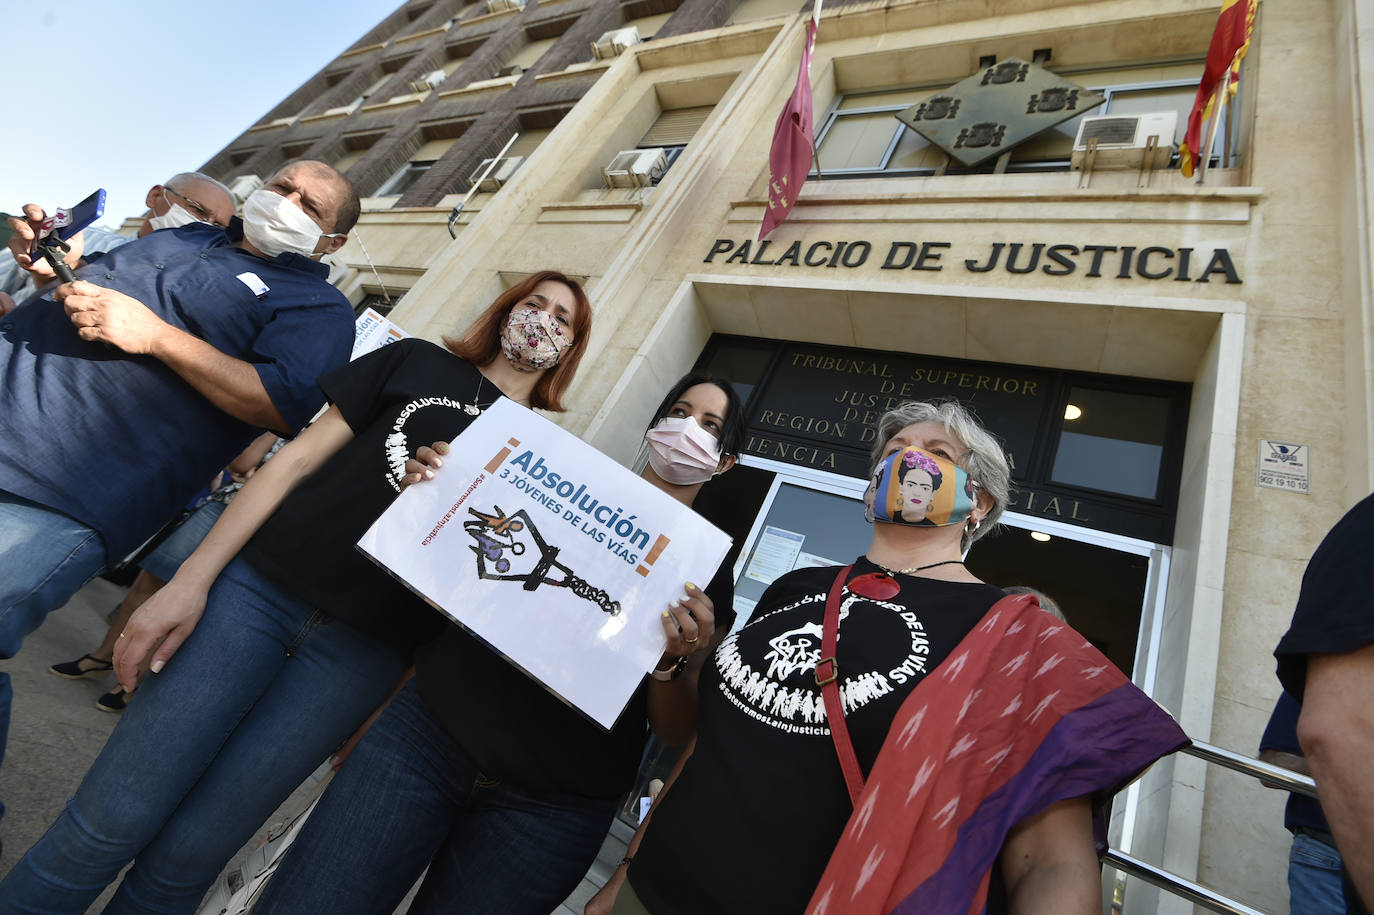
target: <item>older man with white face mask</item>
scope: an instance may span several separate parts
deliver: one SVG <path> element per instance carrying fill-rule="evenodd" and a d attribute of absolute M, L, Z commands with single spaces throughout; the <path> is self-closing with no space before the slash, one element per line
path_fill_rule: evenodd
<path fill-rule="evenodd" d="M 13 656 L 25 635 L 95 574 L 135 550 L 263 429 L 294 435 L 324 402 L 315 378 L 349 358 L 354 319 L 348 300 L 327 282 L 328 268 L 316 259 L 342 246 L 359 213 L 358 197 L 344 177 L 323 162 L 301 161 L 283 166 L 245 205 L 244 220 L 231 219 L 226 229 L 198 222 L 155 232 L 91 260 L 76 270 L 77 279 L 30 297 L 0 320 L 0 493 L 0 658 Z M 10 696 L 8 677 L 0 673 L 0 748 L 7 725 Z"/>
<path fill-rule="evenodd" d="M 235 200 L 229 189 L 219 181 L 197 172 L 184 172 L 150 188 L 145 197 L 149 215 L 133 238 L 99 226 L 93 226 L 67 240 L 72 249 L 64 255 L 65 263 L 74 268 L 83 263 L 83 256 L 106 252 L 159 229 L 174 228 L 196 222 L 225 227 L 234 214 Z M 0 251 L 0 317 L 12 310 L 16 303 L 27 298 L 39 287 L 53 281 L 55 277 L 52 267 L 42 258 L 32 259 L 28 253 L 34 236 L 32 225 L 43 218 L 43 210 L 33 203 L 23 207 L 26 218 L 10 217 L 8 223 L 12 233 L 7 250 Z"/>

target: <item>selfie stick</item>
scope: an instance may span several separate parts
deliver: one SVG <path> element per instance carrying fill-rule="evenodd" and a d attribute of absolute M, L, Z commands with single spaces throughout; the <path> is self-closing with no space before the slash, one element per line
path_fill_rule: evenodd
<path fill-rule="evenodd" d="M 70 244 L 62 239 L 59 233 L 55 230 L 45 238 L 38 242 L 38 250 L 54 271 L 59 280 L 64 283 L 73 282 L 76 278 L 73 272 L 63 259 L 62 254 L 70 251 Z"/>

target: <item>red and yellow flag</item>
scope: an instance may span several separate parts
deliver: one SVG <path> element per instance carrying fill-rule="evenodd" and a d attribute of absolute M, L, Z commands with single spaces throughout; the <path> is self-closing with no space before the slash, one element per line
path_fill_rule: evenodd
<path fill-rule="evenodd" d="M 1236 93 L 1240 65 L 1248 49 L 1254 25 L 1257 0 L 1224 0 L 1212 38 L 1194 105 L 1189 117 L 1186 133 L 1180 147 L 1180 166 L 1184 175 L 1189 177 L 1193 175 L 1202 146 L 1206 142 L 1202 135 L 1204 123 L 1212 116 L 1218 105 L 1218 90 L 1228 74 L 1227 89 L 1227 101 Z"/>

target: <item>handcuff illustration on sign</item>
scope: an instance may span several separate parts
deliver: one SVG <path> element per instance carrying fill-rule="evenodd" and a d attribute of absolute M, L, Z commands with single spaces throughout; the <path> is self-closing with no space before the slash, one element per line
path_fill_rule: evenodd
<path fill-rule="evenodd" d="M 476 557 L 478 577 L 483 579 L 522 582 L 523 590 L 534 591 L 541 585 L 569 588 L 574 595 L 594 603 L 609 615 L 618 616 L 622 608 L 605 590 L 595 587 L 579 576 L 568 566 L 557 561 L 560 548 L 546 542 L 524 509 L 507 516 L 499 506 L 494 506 L 491 514 L 469 508 L 470 518 L 462 525 L 477 545 L 469 545 Z M 513 571 L 512 557 L 524 557 L 532 545 L 534 552 L 518 565 L 529 567 L 526 572 Z M 556 570 L 565 576 L 559 580 L 548 576 Z"/>

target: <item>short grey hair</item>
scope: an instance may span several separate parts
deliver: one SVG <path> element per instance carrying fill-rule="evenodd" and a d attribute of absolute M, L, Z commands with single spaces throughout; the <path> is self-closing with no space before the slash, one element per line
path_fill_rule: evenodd
<path fill-rule="evenodd" d="M 1035 597 L 1043 610 L 1062 622 L 1068 622 L 1057 602 L 1043 592 L 1032 587 L 1023 585 L 1013 585 L 1002 590 L 1008 595 L 1030 595 Z"/>
<path fill-rule="evenodd" d="M 967 449 L 964 455 L 955 456 L 957 462 L 967 470 L 971 479 L 993 498 L 993 507 L 976 529 L 970 532 L 965 527 L 960 549 L 966 551 L 972 543 L 995 527 L 1005 510 L 1010 494 L 1010 467 L 1000 442 L 986 429 L 972 412 L 956 399 L 938 402 L 914 401 L 904 402 L 884 413 L 879 419 L 869 475 L 882 458 L 885 445 L 897 432 L 909 425 L 925 422 L 938 422 Z"/>
<path fill-rule="evenodd" d="M 183 172 L 175 175 L 163 182 L 164 186 L 168 186 L 179 192 L 186 190 L 186 186 L 192 182 L 206 182 L 221 191 L 232 201 L 236 199 L 230 188 L 220 181 L 202 173 L 196 172 Z"/>

